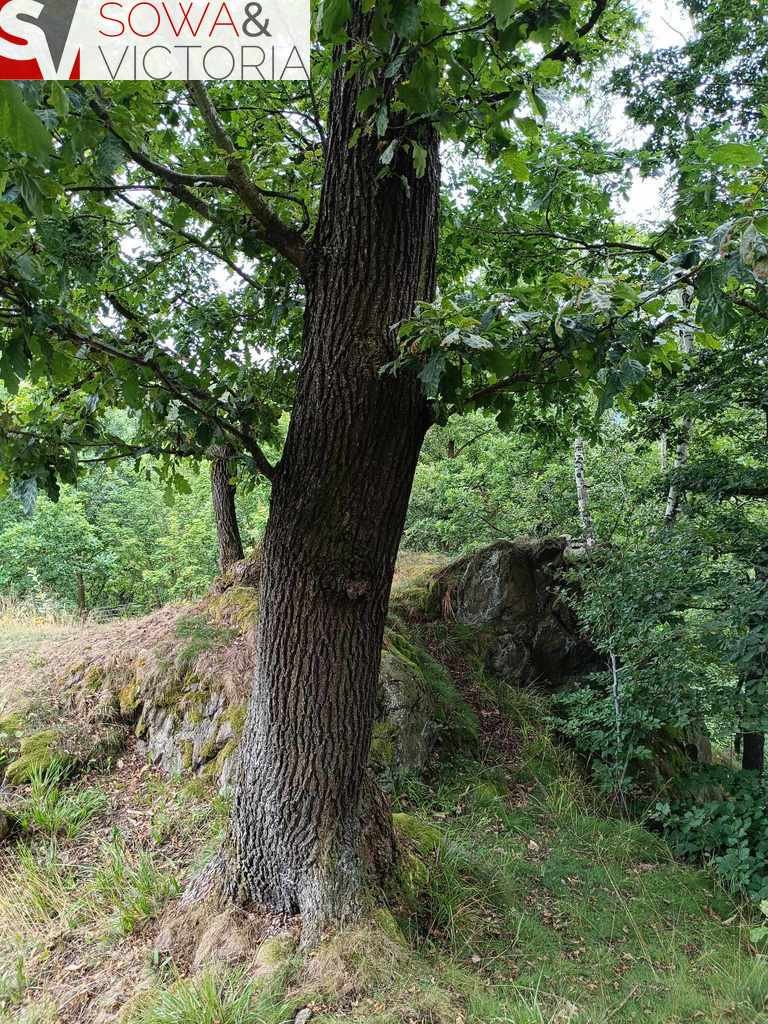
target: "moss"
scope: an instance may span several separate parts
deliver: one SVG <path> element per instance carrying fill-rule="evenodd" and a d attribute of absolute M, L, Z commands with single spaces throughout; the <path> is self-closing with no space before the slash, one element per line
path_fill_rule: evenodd
<path fill-rule="evenodd" d="M 10 812 L 0 807 L 0 844 L 15 837 L 18 833 L 22 831 L 22 824 L 19 818 Z"/>
<path fill-rule="evenodd" d="M 89 666 L 85 672 L 83 678 L 83 684 L 86 689 L 92 692 L 96 691 L 100 688 L 106 677 L 106 673 L 103 665 L 97 663 Z"/>
<path fill-rule="evenodd" d="M 394 772 L 397 766 L 397 728 L 389 722 L 384 721 L 374 724 L 369 757 L 369 763 L 374 772 L 378 773 L 387 772 Z"/>
<path fill-rule="evenodd" d="M 182 768 L 187 771 L 191 771 L 193 767 L 193 756 L 194 746 L 192 740 L 185 739 L 179 742 L 179 748 Z"/>
<path fill-rule="evenodd" d="M 385 635 L 385 645 L 421 677 L 433 702 L 435 721 L 440 734 L 441 745 L 452 749 L 473 748 L 478 741 L 480 730 L 476 715 L 463 699 L 447 671 L 421 646 L 410 639 L 406 634 L 402 623 L 395 621 L 390 623 Z"/>
<path fill-rule="evenodd" d="M 420 854 L 427 855 L 433 853 L 439 848 L 444 841 L 444 835 L 439 827 L 414 815 L 400 812 L 393 815 L 393 824 L 398 835 L 406 838 L 409 842 Z"/>
<path fill-rule="evenodd" d="M 239 742 L 234 738 L 227 741 L 212 761 L 208 762 L 202 772 L 203 778 L 213 780 L 217 779 L 220 775 L 226 762 L 236 751 Z"/>
<path fill-rule="evenodd" d="M 20 715 L 12 715 L 0 720 L 0 771 L 18 755 L 21 739 L 23 735 L 24 721 Z"/>
<path fill-rule="evenodd" d="M 219 626 L 212 622 L 207 615 L 197 614 L 180 618 L 176 624 L 176 635 L 187 642 L 176 651 L 174 662 L 175 673 L 178 677 L 186 675 L 201 654 L 227 644 L 241 632 L 236 628 Z"/>
<path fill-rule="evenodd" d="M 290 960 L 296 950 L 296 941 L 291 937 L 278 935 L 266 939 L 260 944 L 256 956 L 257 963 L 270 967 L 278 967 Z"/>
<path fill-rule="evenodd" d="M 138 683 L 134 680 L 123 687 L 118 694 L 118 700 L 121 717 L 130 717 L 138 708 L 140 703 Z"/>
<path fill-rule="evenodd" d="M 232 586 L 210 601 L 208 607 L 212 617 L 226 620 L 233 619 L 240 632 L 250 629 L 258 620 L 259 614 L 259 593 L 256 588 L 245 586 Z"/>
<path fill-rule="evenodd" d="M 14 785 L 30 781 L 36 772 L 45 770 L 57 761 L 72 765 L 73 759 L 61 746 L 59 734 L 54 730 L 44 730 L 21 738 L 18 756 L 6 766 L 6 779 Z"/>
<path fill-rule="evenodd" d="M 244 703 L 237 703 L 229 706 L 224 712 L 222 718 L 230 724 L 236 737 L 241 737 L 244 729 L 247 716 L 248 705 Z"/>

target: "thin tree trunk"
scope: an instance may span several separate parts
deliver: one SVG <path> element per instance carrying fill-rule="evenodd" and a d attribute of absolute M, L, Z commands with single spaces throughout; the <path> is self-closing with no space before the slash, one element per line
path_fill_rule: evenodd
<path fill-rule="evenodd" d="M 76 573 L 76 597 L 78 613 L 81 618 L 85 618 L 88 612 L 87 603 L 87 596 L 84 575 L 81 570 Z"/>
<path fill-rule="evenodd" d="M 675 452 L 674 470 L 679 471 L 687 465 L 689 452 L 689 441 L 692 425 L 691 416 L 685 416 L 682 421 Z M 669 487 L 664 519 L 667 526 L 673 526 L 679 510 L 682 493 L 678 482 L 674 478 Z M 687 355 L 691 353 L 693 345 L 693 330 L 687 326 L 683 326 L 679 332 L 679 346 L 682 354 Z M 684 289 L 682 300 L 684 308 L 689 309 L 693 300 L 693 289 Z M 666 434 L 665 436 L 665 454 L 666 452 Z"/>
<path fill-rule="evenodd" d="M 232 481 L 232 450 L 226 446 L 218 446 L 210 449 L 211 467 L 211 479 L 212 501 L 218 540 L 218 563 L 220 572 L 225 572 L 232 564 L 243 559 L 244 555 L 241 537 L 239 529 L 235 500 L 236 488 Z"/>
<path fill-rule="evenodd" d="M 585 469 L 585 456 L 584 443 L 582 437 L 576 437 L 574 444 L 574 472 L 576 487 L 578 507 L 584 540 L 587 547 L 593 547 L 595 543 L 595 529 L 589 506 L 589 492 Z"/>
<path fill-rule="evenodd" d="M 745 675 L 743 691 L 747 704 L 747 717 L 750 726 L 754 729 L 755 708 L 762 710 L 765 702 L 766 672 L 766 658 L 761 644 L 755 652 L 750 670 Z M 765 732 L 752 730 L 740 733 L 742 770 L 764 771 Z M 765 555 L 756 559 L 755 572 L 755 584 L 764 594 L 768 586 L 768 568 L 765 563 Z M 764 618 L 761 610 L 749 616 L 749 628 L 761 635 L 764 627 Z"/>
<path fill-rule="evenodd" d="M 666 473 L 668 470 L 668 436 L 666 430 L 661 436 L 659 440 L 659 448 L 660 466 L 662 473 Z"/>
<path fill-rule="evenodd" d="M 303 354 L 296 398 L 282 459 L 275 476 L 262 560 L 262 592 L 256 673 L 225 851 L 225 889 L 236 899 L 259 903 L 277 911 L 302 914 L 305 940 L 311 941 L 327 925 L 354 918 L 362 908 L 369 874 L 363 847 L 374 818 L 382 871 L 392 849 L 391 820 L 371 788 L 367 767 L 386 609 L 413 477 L 430 413 L 416 377 L 382 375 L 379 368 L 395 354 L 394 324 L 412 313 L 416 300 L 433 298 L 438 214 L 439 164 L 437 139 L 432 129 L 422 129 L 419 140 L 428 153 L 426 174 L 417 178 L 408 149 L 401 144 L 385 177 L 379 156 L 385 142 L 365 136 L 351 145 L 361 81 L 340 71 L 333 81 L 325 178 L 307 288 Z"/>

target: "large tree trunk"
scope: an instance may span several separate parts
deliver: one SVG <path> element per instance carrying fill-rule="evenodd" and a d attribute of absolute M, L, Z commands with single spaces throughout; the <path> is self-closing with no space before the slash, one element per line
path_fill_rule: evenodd
<path fill-rule="evenodd" d="M 337 71 L 332 88 L 326 170 L 317 229 L 308 273 L 303 355 L 295 404 L 283 456 L 273 482 L 270 515 L 264 541 L 257 666 L 226 850 L 226 887 L 232 896 L 303 917 L 305 937 L 314 938 L 324 926 L 353 918 L 361 909 L 368 878 L 362 848 L 370 816 L 376 814 L 383 850 L 391 841 L 391 818 L 378 813 L 367 771 L 383 631 L 395 561 L 420 448 L 431 417 L 416 378 L 379 373 L 396 352 L 393 325 L 412 313 L 417 299 L 433 297 L 438 215 L 439 165 L 437 139 L 432 129 L 422 129 L 420 141 L 428 151 L 426 174 L 417 179 L 410 156 L 401 145 L 386 177 L 379 156 L 387 140 L 364 137 L 350 147 L 360 82 Z"/>
<path fill-rule="evenodd" d="M 211 467 L 211 479 L 212 501 L 218 540 L 218 563 L 220 572 L 224 572 L 234 563 L 243 559 L 244 555 L 237 517 L 235 500 L 236 488 L 232 482 L 232 450 L 226 446 L 218 446 L 210 449 Z"/>

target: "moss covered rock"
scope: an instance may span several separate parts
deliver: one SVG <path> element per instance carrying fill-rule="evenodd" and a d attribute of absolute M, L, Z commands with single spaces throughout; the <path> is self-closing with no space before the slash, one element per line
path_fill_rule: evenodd
<path fill-rule="evenodd" d="M 535 685 L 558 689 L 570 680 L 603 668 L 603 661 L 584 635 L 565 595 L 568 584 L 565 574 L 569 564 L 567 537 L 549 537 L 497 542 L 457 561 L 437 574 L 431 597 L 431 612 L 483 631 L 487 637 L 484 655 L 486 669 L 496 677 L 519 686 Z"/>

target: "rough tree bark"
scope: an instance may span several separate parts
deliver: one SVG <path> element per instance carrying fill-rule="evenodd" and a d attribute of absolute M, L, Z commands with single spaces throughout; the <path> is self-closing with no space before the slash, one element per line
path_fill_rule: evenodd
<path fill-rule="evenodd" d="M 742 757 L 742 770 L 754 770 L 762 773 L 764 769 L 764 757 L 765 737 L 765 733 L 743 733 L 741 737 Z"/>
<path fill-rule="evenodd" d="M 760 731 L 744 731 L 739 734 L 742 770 L 763 772 L 765 765 L 765 733 Z M 766 671 L 765 657 L 755 653 L 754 665 L 743 681 L 743 692 L 746 699 L 753 705 L 760 707 L 765 703 Z M 763 589 L 768 585 L 768 566 L 764 555 L 756 560 L 755 571 L 755 584 Z M 750 616 L 749 629 L 761 632 L 764 624 L 763 614 L 759 612 Z"/>
<path fill-rule="evenodd" d="M 212 501 L 218 540 L 218 563 L 220 572 L 224 572 L 234 563 L 243 559 L 244 555 L 238 523 L 235 500 L 236 488 L 232 481 L 232 450 L 227 446 L 217 446 L 210 449 Z"/>
<path fill-rule="evenodd" d="M 430 416 L 418 382 L 411 376 L 383 376 L 379 369 L 396 354 L 394 324 L 411 314 L 417 299 L 434 297 L 440 159 L 435 131 L 421 127 L 419 141 L 428 151 L 426 174 L 416 178 L 409 153 L 399 146 L 388 175 L 382 177 L 381 140 L 364 137 L 351 147 L 360 81 L 336 71 L 330 104 L 327 154 L 318 225 L 305 272 L 307 288 L 303 352 L 296 399 L 284 451 L 273 481 L 270 515 L 263 546 L 261 612 L 256 673 L 225 851 L 225 891 L 240 901 L 251 901 L 281 912 L 300 913 L 309 942 L 324 926 L 355 918 L 362 906 L 368 875 L 361 851 L 370 817 L 377 818 L 382 850 L 391 844 L 391 818 L 381 812 L 366 775 L 386 608 L 415 468 Z"/>

